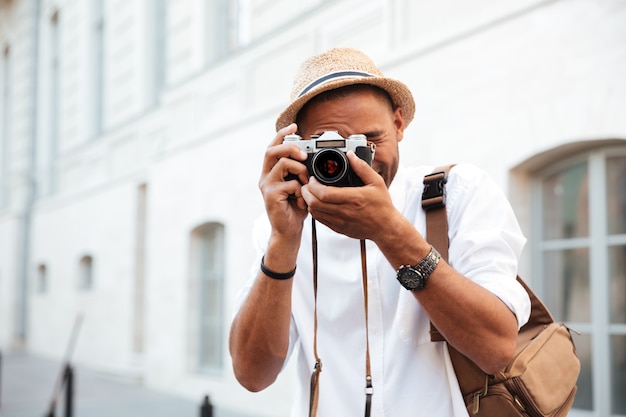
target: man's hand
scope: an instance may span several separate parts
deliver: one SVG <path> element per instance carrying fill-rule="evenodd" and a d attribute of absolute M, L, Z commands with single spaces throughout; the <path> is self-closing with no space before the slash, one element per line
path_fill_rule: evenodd
<path fill-rule="evenodd" d="M 351 167 L 355 174 L 363 181 L 364 185 L 356 187 L 343 187 L 325 186 L 312 177 L 307 185 L 302 187 L 302 194 L 309 211 L 316 220 L 327 226 L 336 232 L 358 239 L 369 239 L 375 241 L 380 234 L 384 232 L 384 225 L 389 216 L 399 214 L 393 205 L 383 178 L 364 161 L 359 158 L 354 152 L 348 151 L 347 155 Z"/>
<path fill-rule="evenodd" d="M 303 222 L 307 215 L 307 208 L 306 203 L 302 196 L 302 184 L 308 183 L 308 174 L 306 166 L 301 162 L 306 160 L 307 154 L 292 144 L 283 144 L 284 137 L 289 134 L 295 133 L 297 128 L 296 124 L 292 124 L 279 130 L 266 151 L 259 186 L 264 200 L 267 213 L 274 233 L 284 237 L 298 238 L 298 243 Z M 294 175 L 298 179 L 285 179 L 290 174 Z"/>

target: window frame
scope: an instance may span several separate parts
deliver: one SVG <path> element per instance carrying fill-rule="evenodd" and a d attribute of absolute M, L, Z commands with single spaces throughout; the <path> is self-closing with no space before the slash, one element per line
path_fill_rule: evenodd
<path fill-rule="evenodd" d="M 11 116 L 13 100 L 12 99 L 12 54 L 11 45 L 5 44 L 2 50 L 2 61 L 0 77 L 0 101 L 2 105 L 0 108 L 0 209 L 8 207 L 10 203 L 9 166 L 11 149 L 10 142 L 12 126 L 12 120 Z"/>
<path fill-rule="evenodd" d="M 204 38 L 206 42 L 205 49 L 205 64 L 208 66 L 225 58 L 232 54 L 240 48 L 242 36 L 240 32 L 241 18 L 241 3 L 237 0 L 217 0 L 205 3 L 204 18 Z"/>
<path fill-rule="evenodd" d="M 49 80 L 49 84 L 48 88 L 49 94 L 48 108 L 47 110 L 49 122 L 49 148 L 47 157 L 48 185 L 48 193 L 53 194 L 58 192 L 59 183 L 57 170 L 55 166 L 61 134 L 60 128 L 61 112 L 61 95 L 60 97 L 62 72 L 61 63 L 62 35 L 61 30 L 61 10 L 55 9 L 48 20 L 49 28 L 48 45 L 50 53 L 48 62 Z"/>
<path fill-rule="evenodd" d="M 531 186 L 531 249 L 531 271 L 535 279 L 537 294 L 542 298 L 546 297 L 543 256 L 547 250 L 562 250 L 576 248 L 588 248 L 589 252 L 590 306 L 590 322 L 564 322 L 567 326 L 591 338 L 591 369 L 592 401 L 593 410 L 572 409 L 569 416 L 583 416 L 610 415 L 612 394 L 611 365 L 611 336 L 626 336 L 626 324 L 610 324 L 610 310 L 606 308 L 610 293 L 609 252 L 612 247 L 626 245 L 626 233 L 619 235 L 609 235 L 607 221 L 607 188 L 606 163 L 608 158 L 616 156 L 626 156 L 626 145 L 607 145 L 607 146 L 590 148 L 562 158 L 555 154 L 553 163 L 533 174 Z M 587 162 L 588 184 L 603 184 L 588 187 L 589 220 L 589 234 L 585 237 L 543 239 L 543 192 L 542 184 L 545 179 L 579 162 Z"/>
<path fill-rule="evenodd" d="M 89 292 L 93 290 L 95 286 L 94 263 L 93 256 L 86 254 L 81 256 L 79 262 L 79 269 L 78 286 L 80 290 L 85 292 Z"/>
<path fill-rule="evenodd" d="M 90 133 L 92 137 L 98 137 L 104 132 L 106 124 L 106 78 L 107 54 L 106 50 L 107 36 L 107 31 L 106 0 L 96 0 L 89 3 L 91 8 L 91 19 L 89 27 L 89 34 L 91 53 L 88 78 L 90 81 L 90 96 L 94 98 L 89 100 L 89 104 L 91 115 Z"/>
<path fill-rule="evenodd" d="M 47 264 L 42 262 L 37 264 L 36 271 L 36 277 L 35 290 L 37 294 L 42 295 L 48 294 L 50 290 L 50 285 L 49 272 Z"/>
<path fill-rule="evenodd" d="M 225 361 L 224 357 L 225 353 L 226 329 L 224 321 L 225 315 L 226 253 L 226 228 L 224 223 L 215 221 L 202 223 L 191 231 L 191 268 L 190 303 L 191 349 L 193 353 L 191 367 L 194 371 L 204 374 L 221 374 L 224 370 Z M 214 358 L 207 358 L 202 351 L 207 329 L 207 319 L 204 315 L 206 298 L 204 292 L 205 285 L 203 281 L 208 278 L 214 282 L 217 294 L 213 296 L 209 295 L 207 299 L 218 300 L 215 317 L 209 317 L 208 327 L 214 333 L 209 337 L 214 340 L 216 353 Z M 216 272 L 207 277 L 205 267 L 207 258 L 202 256 L 203 251 L 208 249 L 215 251 L 210 257 L 217 260 Z"/>

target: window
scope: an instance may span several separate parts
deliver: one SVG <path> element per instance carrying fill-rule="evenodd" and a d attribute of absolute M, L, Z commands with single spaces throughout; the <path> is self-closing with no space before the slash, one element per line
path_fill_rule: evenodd
<path fill-rule="evenodd" d="M 106 28 L 105 25 L 105 0 L 95 0 L 89 4 L 92 9 L 91 34 L 91 51 L 92 55 L 91 59 L 92 63 L 90 71 L 91 84 L 91 90 L 93 93 L 90 98 L 91 102 L 91 122 L 92 134 L 96 136 L 102 133 L 104 127 L 105 109 L 105 68 L 106 64 L 105 55 Z"/>
<path fill-rule="evenodd" d="M 44 294 L 48 292 L 49 288 L 48 275 L 47 266 L 44 264 L 39 264 L 37 268 L 37 274 L 36 291 L 40 294 Z"/>
<path fill-rule="evenodd" d="M 152 107 L 158 103 L 160 94 L 164 89 L 166 85 L 167 53 L 167 35 L 168 31 L 167 22 L 168 0 L 156 0 L 146 3 L 148 15 L 152 17 L 148 20 L 148 26 L 145 51 L 147 64 L 146 67 L 145 87 L 146 95 L 146 107 Z"/>
<path fill-rule="evenodd" d="M 193 278 L 196 282 L 192 285 L 197 289 L 195 293 L 197 307 L 195 312 L 197 319 L 192 321 L 197 323 L 198 330 L 192 333 L 197 335 L 197 368 L 202 371 L 212 371 L 221 370 L 223 363 L 224 326 L 223 322 L 224 264 L 224 226 L 220 223 L 207 223 L 196 228 L 192 233 L 192 266 Z"/>
<path fill-rule="evenodd" d="M 80 259 L 79 266 L 79 288 L 82 290 L 89 290 L 93 289 L 94 282 L 93 273 L 93 258 L 89 255 L 85 255 Z"/>
<path fill-rule="evenodd" d="M 207 63 L 212 63 L 224 57 L 235 50 L 239 47 L 238 24 L 238 17 L 239 11 L 238 4 L 238 0 L 215 0 L 206 3 L 206 21 L 204 26 L 206 31 L 205 35 L 207 51 Z"/>
<path fill-rule="evenodd" d="M 59 52 L 60 48 L 59 21 L 59 12 L 55 11 L 50 20 L 50 34 L 49 38 L 50 50 L 49 68 L 50 76 L 50 97 L 48 113 L 49 117 L 49 131 L 48 172 L 49 190 L 52 194 L 57 191 L 57 180 L 56 169 L 54 169 L 54 165 L 57 154 L 59 138 L 60 96 L 59 94 L 60 88 L 60 73 L 61 73 Z"/>
<path fill-rule="evenodd" d="M 11 58 L 9 45 L 6 45 L 3 51 L 0 78 L 0 137 L 0 208 L 8 206 L 9 190 L 8 185 L 9 177 L 8 179 L 9 172 L 8 165 L 10 160 L 9 153 L 10 153 L 9 140 L 11 128 L 11 93 L 10 89 L 11 83 Z"/>
<path fill-rule="evenodd" d="M 582 333 L 574 337 L 582 368 L 572 415 L 601 415 L 626 416 L 626 338 L 626 146 L 598 149 L 563 161 L 544 171 L 536 178 L 534 218 L 540 220 L 534 224 L 535 275 L 543 281 L 539 292 L 557 320 Z"/>
<path fill-rule="evenodd" d="M 146 273 L 145 269 L 146 263 L 146 241 L 147 219 L 147 192 L 148 188 L 147 184 L 140 184 L 137 189 L 136 204 L 137 204 L 136 213 L 135 244 L 135 270 L 134 285 L 133 308 L 133 352 L 138 353 L 143 353 L 145 345 L 145 335 L 144 331 L 145 325 L 145 289 Z"/>

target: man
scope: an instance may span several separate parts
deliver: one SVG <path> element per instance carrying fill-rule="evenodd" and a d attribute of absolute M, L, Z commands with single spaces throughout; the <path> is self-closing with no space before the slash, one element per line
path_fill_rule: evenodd
<path fill-rule="evenodd" d="M 444 261 L 425 239 L 425 216 L 421 207 L 422 179 L 432 167 L 400 168 L 398 144 L 414 114 L 414 100 L 406 85 L 384 76 L 365 54 L 352 49 L 334 49 L 305 61 L 296 77 L 291 103 L 277 119 L 277 134 L 266 151 L 259 185 L 265 202 L 266 214 L 254 230 L 259 255 L 248 283 L 239 297 L 238 310 L 231 327 L 230 348 L 235 376 L 250 391 L 260 391 L 274 382 L 292 352 L 298 352 L 298 381 L 292 416 L 306 416 L 309 411 L 310 376 L 319 353 L 322 365 L 319 383 L 319 417 L 362 415 L 365 405 L 366 354 L 370 359 L 373 390 L 371 416 L 467 416 L 445 343 L 429 341 L 429 320 L 450 343 L 490 374 L 501 370 L 513 357 L 518 329 L 525 323 L 531 310 L 526 292 L 515 282 L 518 258 L 525 241 L 506 198 L 482 171 L 467 165 L 456 165 L 448 178 L 449 264 Z M 364 186 L 336 187 L 325 185 L 309 174 L 305 163 L 307 154 L 291 143 L 282 143 L 286 135 L 297 132 L 304 140 L 334 130 L 345 138 L 353 134 L 364 134 L 376 147 L 371 166 L 350 150 L 347 155 L 351 169 L 362 181 Z M 368 300 L 368 325 L 366 330 L 359 240 L 365 240 Z M 410 265 L 424 272 L 419 288 L 406 279 Z M 312 249 L 317 248 L 317 295 L 314 291 Z M 317 243 L 313 242 L 311 217 L 317 222 Z"/>

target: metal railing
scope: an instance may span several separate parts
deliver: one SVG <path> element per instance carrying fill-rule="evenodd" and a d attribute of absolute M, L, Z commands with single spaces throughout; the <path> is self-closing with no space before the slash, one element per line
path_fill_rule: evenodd
<path fill-rule="evenodd" d="M 74 395 L 75 377 L 73 368 L 70 363 L 66 361 L 63 364 L 59 378 L 55 385 L 49 407 L 44 417 L 55 417 L 57 409 L 58 401 L 62 395 L 63 401 L 63 417 L 73 417 L 75 408 Z M 199 417 L 213 417 L 213 405 L 210 400 L 208 395 L 204 395 L 199 408 Z M 0 409 L 2 401 L 2 388 L 3 360 L 2 353 L 0 350 Z M 77 327 L 73 333 L 77 331 Z"/>
<path fill-rule="evenodd" d="M 63 368 L 62 375 L 57 386 L 55 388 L 48 412 L 44 417 L 55 417 L 57 401 L 60 394 L 64 391 L 64 402 L 63 411 L 64 409 L 63 417 L 72 417 L 74 408 L 74 374 L 73 369 L 69 363 L 65 363 Z"/>
<path fill-rule="evenodd" d="M 213 417 L 213 406 L 210 401 L 208 395 L 205 395 L 205 396 L 200 407 L 200 417 Z"/>

